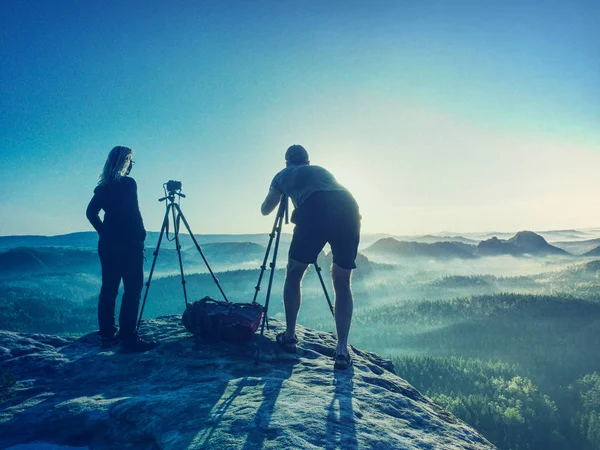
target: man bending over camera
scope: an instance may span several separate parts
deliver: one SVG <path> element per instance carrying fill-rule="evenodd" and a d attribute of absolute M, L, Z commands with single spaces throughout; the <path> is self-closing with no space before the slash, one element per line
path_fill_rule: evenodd
<path fill-rule="evenodd" d="M 333 255 L 332 275 L 335 294 L 335 304 L 334 311 L 338 343 L 335 352 L 335 369 L 346 369 L 353 364 L 348 349 L 348 336 L 351 324 L 353 308 L 353 300 L 350 282 L 352 269 L 356 268 L 355 262 L 359 241 L 361 215 L 357 203 L 349 191 L 338 183 L 331 173 L 321 167 L 310 164 L 307 151 L 300 145 L 292 145 L 285 153 L 286 167 L 275 175 L 261 209 L 262 215 L 268 215 L 278 206 L 282 194 L 292 199 L 295 209 L 291 219 L 295 226 L 289 253 L 289 258 L 284 289 L 284 301 L 286 317 L 286 331 L 277 335 L 277 341 L 283 350 L 292 353 L 296 351 L 297 338 L 295 334 L 295 327 L 301 303 L 301 295 L 300 284 L 308 265 L 314 263 L 326 243 L 330 244 Z"/>

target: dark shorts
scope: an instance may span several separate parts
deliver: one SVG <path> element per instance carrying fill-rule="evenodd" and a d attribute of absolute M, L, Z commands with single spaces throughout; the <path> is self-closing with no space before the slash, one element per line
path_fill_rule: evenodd
<path fill-rule="evenodd" d="M 320 191 L 312 194 L 292 215 L 292 222 L 296 223 L 289 252 L 289 257 L 301 262 L 311 264 L 315 262 L 326 243 L 330 244 L 333 256 L 333 262 L 340 267 L 347 269 L 356 269 L 355 261 L 357 254 L 360 235 L 360 216 L 358 207 L 353 197 L 347 191 Z"/>

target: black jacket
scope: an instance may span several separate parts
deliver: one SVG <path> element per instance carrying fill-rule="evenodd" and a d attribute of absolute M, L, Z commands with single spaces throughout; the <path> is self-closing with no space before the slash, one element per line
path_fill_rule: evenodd
<path fill-rule="evenodd" d="M 107 243 L 120 244 L 140 244 L 144 241 L 146 234 L 138 203 L 136 181 L 132 178 L 126 176 L 113 183 L 100 185 L 95 188 L 94 195 L 87 208 L 86 215 L 92 225 L 100 235 L 100 240 Z M 103 222 L 99 217 L 100 209 L 105 211 Z"/>

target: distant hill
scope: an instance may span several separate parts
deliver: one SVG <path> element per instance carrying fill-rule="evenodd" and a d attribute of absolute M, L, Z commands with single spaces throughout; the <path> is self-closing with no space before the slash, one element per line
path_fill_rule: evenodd
<path fill-rule="evenodd" d="M 13 236 L 0 236 L 0 250 L 22 247 L 36 248 L 43 247 L 61 247 L 87 249 L 97 249 L 98 235 L 93 231 L 88 231 L 52 236 L 27 235 Z M 194 234 L 197 240 L 201 246 L 214 243 L 241 243 L 248 242 L 264 246 L 268 245 L 269 233 L 256 233 L 254 234 Z M 391 236 L 384 234 L 362 234 L 361 239 L 361 247 L 365 247 L 384 237 Z M 152 248 L 156 247 L 160 233 L 151 231 L 147 235 L 145 243 L 146 248 Z M 182 248 L 194 247 L 194 244 L 187 233 L 180 233 Z M 287 249 L 292 237 L 291 232 L 283 232 L 281 236 L 281 247 Z M 162 247 L 168 247 L 167 243 L 163 242 Z M 448 239 L 434 238 L 438 241 Z M 458 237 L 452 240 L 462 240 Z M 174 237 L 170 232 L 169 237 Z M 162 239 L 165 240 L 166 234 Z"/>
<path fill-rule="evenodd" d="M 213 243 L 200 244 L 202 250 L 209 262 L 230 263 L 236 263 L 255 260 L 263 260 L 266 249 L 264 246 L 251 242 L 217 242 Z M 198 254 L 196 247 L 192 246 L 184 252 L 188 255 Z"/>
<path fill-rule="evenodd" d="M 98 244 L 98 234 L 94 231 L 88 231 L 52 236 L 38 236 L 34 235 L 12 236 L 0 236 L 0 249 L 6 249 L 22 247 L 36 248 L 45 247 L 61 247 L 85 249 L 96 249 Z M 268 233 L 261 233 L 257 234 L 246 234 L 242 235 L 232 234 L 194 234 L 200 245 L 211 243 L 225 243 L 230 242 L 240 243 L 249 242 L 261 245 L 267 245 L 269 238 Z M 145 243 L 145 247 L 156 247 L 160 233 L 158 232 L 148 232 Z M 181 244 L 184 249 L 195 245 L 189 235 L 185 233 L 180 233 Z M 291 240 L 291 234 L 282 232 L 281 243 L 289 243 Z M 165 233 L 161 247 L 165 244 L 166 234 Z M 172 231 L 168 238 L 173 238 Z"/>
<path fill-rule="evenodd" d="M 495 236 L 489 239 L 481 241 L 477 246 L 477 253 L 481 256 L 509 255 L 518 255 L 523 253 L 515 245 L 507 243 L 507 241 L 499 239 Z"/>
<path fill-rule="evenodd" d="M 558 230 L 540 231 L 536 233 L 544 237 L 548 241 L 552 241 L 553 243 L 557 241 L 575 241 L 585 239 L 590 237 L 586 233 L 578 230 L 572 229 L 566 230 Z"/>
<path fill-rule="evenodd" d="M 600 246 L 600 238 L 591 239 L 580 241 L 566 241 L 554 242 L 553 245 L 571 253 L 577 255 L 583 255 L 594 250 L 595 249 Z"/>
<path fill-rule="evenodd" d="M 10 249 L 4 252 L 0 252 L 0 276 L 49 272 L 88 272 L 100 274 L 100 265 L 97 253 L 92 251 L 50 247 L 48 248 L 20 248 Z"/>
<path fill-rule="evenodd" d="M 269 237 L 269 233 L 243 234 L 197 234 L 196 232 L 195 237 L 199 244 L 203 247 L 208 244 L 241 243 L 252 243 L 264 246 L 268 245 Z M 146 247 L 155 247 L 157 243 L 160 232 L 148 232 L 145 243 Z M 182 233 L 180 235 L 181 243 L 184 248 L 193 247 L 194 243 L 188 234 Z M 291 234 L 283 232 L 281 236 L 281 243 L 289 243 L 291 240 Z"/>
<path fill-rule="evenodd" d="M 476 240 L 477 242 L 495 237 L 497 237 L 500 239 L 507 239 L 513 236 L 515 232 L 504 232 L 493 231 L 489 232 L 485 232 L 465 233 L 464 236 L 470 239 Z"/>
<path fill-rule="evenodd" d="M 97 249 L 98 237 L 96 231 L 86 231 L 52 236 L 28 235 L 6 236 L 0 236 L 0 250 L 21 247 L 37 248 L 44 247 L 63 247 L 77 249 Z M 453 232 L 445 231 L 440 233 L 421 235 L 415 235 L 365 234 L 361 235 L 361 248 L 367 248 L 376 242 L 384 238 L 393 238 L 398 241 L 425 243 L 448 242 L 457 242 L 476 246 L 481 241 L 495 237 L 504 240 L 509 240 L 515 233 L 497 232 L 471 233 L 458 234 Z M 582 254 L 600 245 L 600 229 L 590 229 L 585 231 L 573 230 L 562 230 L 546 231 L 537 233 L 556 246 L 574 254 Z M 238 243 L 249 242 L 266 246 L 269 240 L 269 236 L 267 232 L 250 234 L 195 234 L 197 241 L 202 245 L 213 243 Z M 156 246 L 160 232 L 149 231 L 144 245 L 151 248 Z M 288 246 L 292 238 L 291 229 L 281 234 L 281 246 Z M 188 234 L 180 233 L 182 247 L 187 248 L 194 245 Z"/>
<path fill-rule="evenodd" d="M 0 236 L 0 249 L 5 249 L 23 247 L 62 247 L 83 248 L 88 249 L 97 248 L 98 236 L 96 232 L 79 232 L 62 235 L 50 236 L 27 235 L 19 236 Z"/>
<path fill-rule="evenodd" d="M 364 253 L 373 255 L 377 254 L 392 257 L 412 258 L 417 257 L 443 259 L 460 258 L 464 259 L 477 257 L 474 254 L 475 246 L 470 245 L 459 242 L 441 242 L 427 243 L 400 241 L 393 238 L 383 238 L 364 250 Z"/>
<path fill-rule="evenodd" d="M 49 247 L 44 246 L 36 248 L 21 247 L 0 251 L 0 278 L 45 273 L 86 273 L 100 276 L 100 263 L 96 249 L 75 249 L 67 247 Z M 249 242 L 201 243 L 202 250 L 212 268 L 219 271 L 248 266 L 258 268 L 263 259 L 266 248 L 258 244 Z M 163 240 L 156 262 L 155 269 L 158 275 L 173 272 L 179 272 L 179 265 L 178 258 L 174 243 Z M 191 246 L 183 248 L 182 259 L 185 272 L 194 271 L 205 271 L 206 267 L 196 248 L 190 240 Z M 149 271 L 154 257 L 154 253 L 151 248 L 145 247 L 145 270 Z"/>
<path fill-rule="evenodd" d="M 477 253 L 481 256 L 506 255 L 515 255 L 515 256 L 528 254 L 535 255 L 568 255 L 569 253 L 564 250 L 549 244 L 542 236 L 530 231 L 520 231 L 508 240 L 502 240 L 495 237 L 480 242 L 477 247 Z"/>
<path fill-rule="evenodd" d="M 427 243 L 446 242 L 457 242 L 470 245 L 477 245 L 478 240 L 472 239 L 457 235 L 453 236 L 445 235 L 433 235 L 429 234 L 420 236 L 412 237 L 409 239 L 401 239 L 396 236 L 396 240 L 402 241 L 413 242 Z"/>
<path fill-rule="evenodd" d="M 582 256 L 591 257 L 595 257 L 600 256 L 600 245 L 595 248 L 583 254 Z"/>
<path fill-rule="evenodd" d="M 354 271 L 353 280 L 356 281 L 362 278 L 370 276 L 374 273 L 374 265 L 368 258 L 368 257 L 361 253 L 358 253 L 356 258 L 355 263 L 357 267 Z M 333 257 L 330 251 L 327 255 L 322 251 L 317 260 L 319 265 L 324 271 L 328 271 L 333 261 Z"/>
<path fill-rule="evenodd" d="M 580 230 L 572 229 L 564 229 L 562 230 L 555 230 L 535 231 L 535 233 L 543 237 L 554 245 L 557 242 L 563 241 L 567 242 L 580 241 L 586 239 L 594 239 L 600 237 L 600 229 L 584 229 Z M 459 236 L 468 239 L 479 241 L 486 240 L 496 237 L 502 240 L 507 240 L 513 236 L 516 232 L 497 231 L 481 232 L 466 232 L 460 233 L 449 231 L 445 231 L 433 234 L 438 237 Z M 443 239 L 446 240 L 455 240 L 453 239 Z M 407 240 L 414 240 L 412 239 L 404 239 Z"/>

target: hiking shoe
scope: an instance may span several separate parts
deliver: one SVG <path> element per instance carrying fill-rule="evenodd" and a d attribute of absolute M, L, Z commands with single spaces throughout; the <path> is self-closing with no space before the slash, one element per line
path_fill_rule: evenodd
<path fill-rule="evenodd" d="M 296 353 L 297 347 L 298 339 L 295 337 L 291 339 L 286 339 L 285 332 L 280 332 L 282 333 L 277 334 L 276 339 L 277 343 L 284 352 L 291 353 Z"/>
<path fill-rule="evenodd" d="M 115 346 L 118 345 L 119 341 L 119 337 L 118 333 L 116 334 L 104 336 L 101 336 L 101 342 L 100 347 L 104 349 L 106 348 L 110 348 Z"/>
<path fill-rule="evenodd" d="M 352 366 L 353 362 L 352 359 L 348 353 L 348 355 L 336 354 L 335 356 L 334 369 L 341 370 L 345 370 Z"/>
<path fill-rule="evenodd" d="M 134 338 L 121 341 L 121 352 L 128 353 L 145 352 L 153 349 L 157 347 L 157 343 L 155 341 L 142 339 L 137 336 Z"/>

